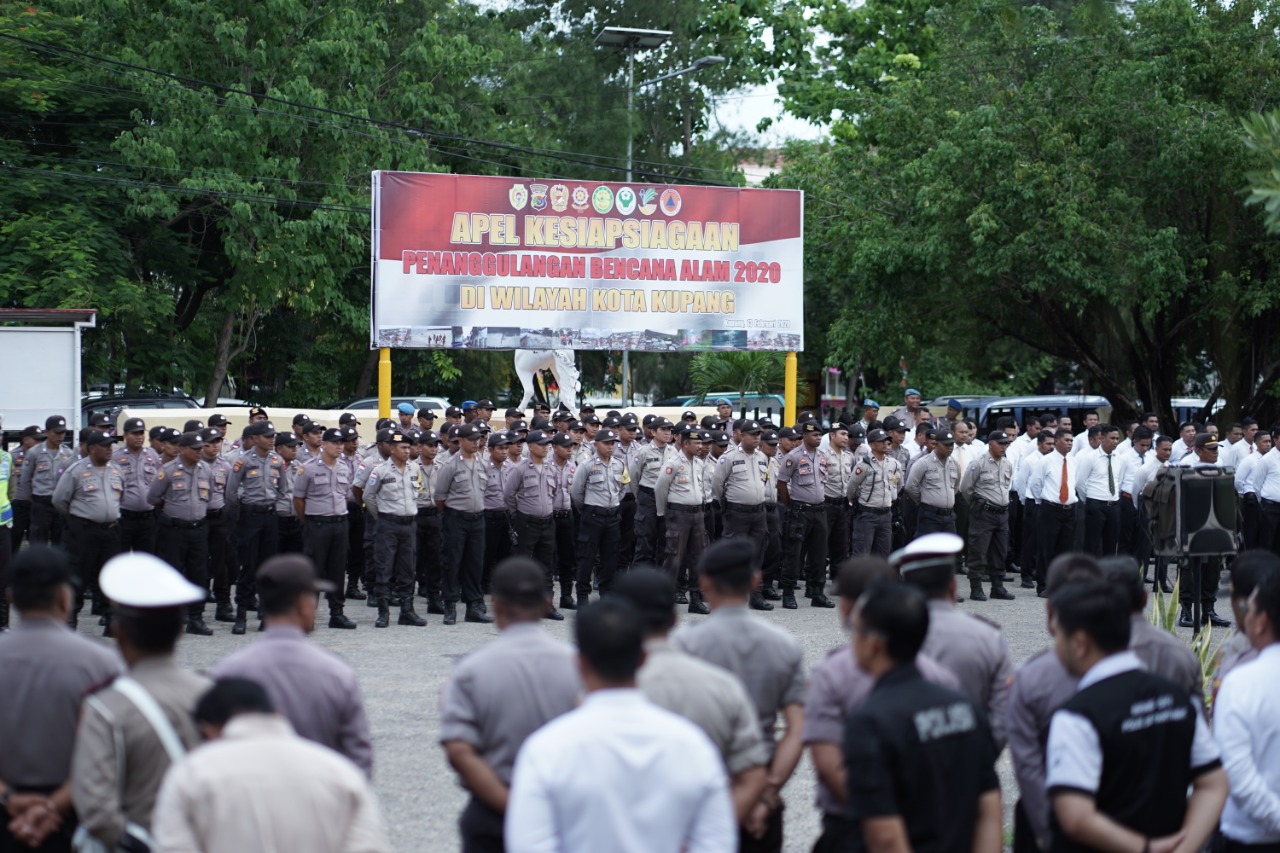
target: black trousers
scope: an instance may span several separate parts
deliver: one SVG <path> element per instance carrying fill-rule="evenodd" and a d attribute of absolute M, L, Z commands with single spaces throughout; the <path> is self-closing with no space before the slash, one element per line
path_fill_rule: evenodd
<path fill-rule="evenodd" d="M 623 498 L 620 505 L 620 537 L 618 566 L 628 568 L 632 565 L 634 558 L 636 538 L 635 527 L 635 519 L 637 508 L 636 498 L 628 492 Z"/>
<path fill-rule="evenodd" d="M 783 810 L 779 809 L 770 815 L 765 833 L 762 838 L 756 838 L 740 828 L 739 853 L 780 853 L 783 847 Z"/>
<path fill-rule="evenodd" d="M 230 603 L 231 587 L 237 576 L 236 550 L 233 544 L 233 523 L 228 508 L 208 511 L 209 526 L 208 541 L 208 574 L 212 582 L 216 599 L 220 603 Z"/>
<path fill-rule="evenodd" d="M 98 579 L 103 565 L 120 552 L 120 534 L 118 521 L 105 524 L 92 522 L 72 515 L 68 517 L 66 542 L 83 590 L 92 590 L 95 599 L 102 598 L 98 587 Z M 81 612 L 83 605 L 83 596 L 77 594 L 74 598 L 73 610 L 77 613 Z"/>
<path fill-rule="evenodd" d="M 416 517 L 417 539 L 416 564 L 416 576 L 420 594 L 425 590 L 428 595 L 437 597 L 441 596 L 442 582 L 442 552 L 441 519 L 438 508 L 420 506 Z"/>
<path fill-rule="evenodd" d="M 964 541 L 965 545 L 960 554 L 965 566 L 972 557 L 969 548 L 970 537 L 969 532 L 971 521 L 971 508 L 965 496 L 957 492 L 954 503 L 955 531 Z"/>
<path fill-rule="evenodd" d="M 338 516 L 308 516 L 303 526 L 303 553 L 314 562 L 317 578 L 327 580 L 336 585 L 336 592 L 326 594 L 332 613 L 342 613 L 345 599 L 343 587 L 347 549 L 349 544 L 346 515 Z"/>
<path fill-rule="evenodd" d="M 850 850 L 854 833 L 861 833 L 859 825 L 846 817 L 829 814 L 822 814 L 822 833 L 812 849 L 812 853 L 846 853 Z"/>
<path fill-rule="evenodd" d="M 766 563 L 767 563 L 768 532 L 767 517 L 773 510 L 773 505 L 761 504 L 753 508 L 738 507 L 739 505 L 730 504 L 726 506 L 722 513 L 722 538 L 746 537 L 753 540 L 759 550 L 766 553 Z"/>
<path fill-rule="evenodd" d="M 487 593 L 490 588 L 493 569 L 500 562 L 510 556 L 512 549 L 512 528 L 508 513 L 503 510 L 485 510 L 485 538 L 482 576 L 481 583 L 482 590 Z"/>
<path fill-rule="evenodd" d="M 826 508 L 828 533 L 827 548 L 829 564 L 829 577 L 834 581 L 840 565 L 849 557 L 850 541 L 849 506 L 845 498 L 826 498 L 824 504 Z"/>
<path fill-rule="evenodd" d="M 240 565 L 236 585 L 236 605 L 242 607 L 249 607 L 256 593 L 256 573 L 262 562 L 275 555 L 278 549 L 278 530 L 277 517 L 273 509 L 258 509 L 241 505 L 237 525 L 239 561 Z"/>
<path fill-rule="evenodd" d="M 207 589 L 208 557 L 208 521 L 186 522 L 161 514 L 158 538 L 159 556 L 182 573 L 187 580 L 196 586 Z M 194 616 L 203 612 L 205 602 L 189 606 L 189 613 Z"/>
<path fill-rule="evenodd" d="M 366 506 L 362 511 L 363 526 L 362 547 L 363 554 L 362 563 L 362 580 L 366 589 L 371 591 L 375 582 L 376 568 L 376 533 L 378 518 L 376 511 Z"/>
<path fill-rule="evenodd" d="M 1039 546 L 1039 554 L 1036 577 L 1037 589 L 1043 589 L 1046 582 L 1047 567 L 1058 555 L 1075 550 L 1076 514 L 1076 504 L 1064 506 L 1059 504 L 1045 502 L 1039 504 L 1036 511 Z"/>
<path fill-rule="evenodd" d="M 529 515 L 517 512 L 513 514 L 511 520 L 516 539 L 515 553 L 532 558 L 538 562 L 544 569 L 548 594 L 552 590 L 554 578 L 553 571 L 555 552 L 555 519 L 550 515 L 542 517 Z"/>
<path fill-rule="evenodd" d="M 363 544 L 364 528 L 364 519 L 363 508 L 359 502 L 349 501 L 347 505 L 348 513 L 348 543 L 347 566 L 347 582 L 348 586 L 358 585 L 364 577 L 365 565 Z"/>
<path fill-rule="evenodd" d="M 856 509 L 853 516 L 850 554 L 855 557 L 864 556 L 871 554 L 887 558 L 892 548 L 892 511 L 890 507 L 883 508 L 862 508 Z"/>
<path fill-rule="evenodd" d="M 442 520 L 444 567 L 442 582 L 444 602 L 451 605 L 463 600 L 468 605 L 480 602 L 484 599 L 480 585 L 484 546 L 485 522 L 483 513 L 466 513 L 445 508 Z"/>
<path fill-rule="evenodd" d="M 126 510 L 122 509 L 120 523 L 120 548 L 122 553 L 130 551 L 155 554 L 157 550 L 158 514 L 155 509 L 145 512 Z"/>
<path fill-rule="evenodd" d="M 1038 568 L 1039 564 L 1038 521 L 1038 506 L 1033 499 L 1026 499 L 1023 503 L 1021 515 L 1022 519 L 1021 556 L 1020 562 L 1023 579 L 1032 580 L 1042 576 Z"/>
<path fill-rule="evenodd" d="M 1085 504 L 1085 549 L 1096 556 L 1115 556 L 1118 548 L 1120 524 L 1120 501 L 1109 502 L 1096 499 L 1086 499 Z"/>
<path fill-rule="evenodd" d="M 504 853 L 505 848 L 504 835 L 504 816 L 472 797 L 459 817 L 459 829 L 462 845 L 462 853 Z"/>
<path fill-rule="evenodd" d="M 577 553 L 576 591 L 580 600 L 588 602 L 592 587 L 592 572 L 598 556 L 599 560 L 599 590 L 603 594 L 611 590 L 617 566 L 618 546 L 620 538 L 620 512 L 618 508 L 604 508 L 587 505 L 583 507 L 576 541 Z"/>
<path fill-rule="evenodd" d="M 1118 553 L 1128 554 L 1136 557 L 1138 550 L 1139 536 L 1137 510 L 1131 495 L 1121 493 L 1119 506 L 1120 510 Z"/>
<path fill-rule="evenodd" d="M 378 533 L 375 545 L 376 573 L 373 591 L 377 599 L 390 599 L 396 601 L 412 597 L 416 570 L 416 542 L 417 536 L 416 519 L 412 516 L 398 517 L 383 515 L 379 517 Z"/>
<path fill-rule="evenodd" d="M 666 539 L 663 567 L 664 571 L 675 580 L 680 591 L 699 591 L 696 565 L 708 543 L 705 514 L 700 507 L 690 511 L 682 509 L 677 505 L 668 504 L 665 517 Z"/>
<path fill-rule="evenodd" d="M 62 523 L 61 516 L 53 506 L 51 496 L 33 496 L 31 506 L 31 522 L 29 530 L 29 536 L 31 544 L 62 544 Z"/>
<path fill-rule="evenodd" d="M 657 515 L 656 502 L 651 489 L 647 490 L 642 486 L 637 497 L 633 526 L 635 538 L 633 564 L 658 566 L 665 543 L 662 519 Z"/>
<path fill-rule="evenodd" d="M 800 578 L 804 578 L 807 592 L 815 586 L 821 588 L 825 586 L 826 554 L 828 532 L 825 506 L 821 504 L 813 505 L 792 501 L 788 506 L 784 532 L 785 547 L 789 558 L 783 563 L 782 588 L 791 592 L 797 588 Z"/>
<path fill-rule="evenodd" d="M 277 553 L 304 553 L 303 521 L 295 516 L 277 513 L 278 549 Z M 346 558 L 344 553 L 344 566 Z"/>
<path fill-rule="evenodd" d="M 925 504 L 919 504 L 916 508 L 916 522 L 914 538 L 921 537 L 931 533 L 941 532 L 956 533 L 956 518 L 954 510 L 944 509 Z"/>
<path fill-rule="evenodd" d="M 1280 556 L 1280 502 L 1260 499 L 1260 507 L 1258 541 L 1258 548 L 1266 548 Z"/>
<path fill-rule="evenodd" d="M 1241 530 L 1245 550 L 1251 550 L 1259 547 L 1259 543 L 1261 524 L 1261 513 L 1257 496 L 1252 493 L 1244 495 L 1240 503 L 1240 508 L 1242 521 Z"/>
<path fill-rule="evenodd" d="M 765 503 L 765 515 L 766 543 L 764 552 L 763 579 L 765 585 L 772 585 L 781 580 L 783 570 L 782 565 L 785 555 L 782 533 L 785 506 L 777 503 Z"/>
<path fill-rule="evenodd" d="M 14 500 L 11 502 L 13 511 L 13 524 L 10 530 L 10 552 L 16 554 L 20 548 L 23 540 L 29 533 L 31 521 L 31 500 Z"/>
<path fill-rule="evenodd" d="M 553 513 L 555 555 L 554 560 L 554 574 L 559 580 L 561 596 L 572 596 L 575 588 L 577 556 L 575 519 L 572 510 L 558 510 Z"/>
<path fill-rule="evenodd" d="M 970 506 L 968 544 L 968 565 L 971 581 L 989 580 L 994 588 L 1002 587 L 1008 552 L 1009 516 L 1008 508 L 977 502 Z"/>
<path fill-rule="evenodd" d="M 1181 607 L 1191 608 L 1198 596 L 1202 611 L 1214 607 L 1220 580 L 1221 560 L 1216 557 L 1189 557 L 1180 569 L 1179 579 L 1179 601 Z M 1199 570 L 1199 588 L 1197 597 L 1195 570 L 1197 563 Z"/>

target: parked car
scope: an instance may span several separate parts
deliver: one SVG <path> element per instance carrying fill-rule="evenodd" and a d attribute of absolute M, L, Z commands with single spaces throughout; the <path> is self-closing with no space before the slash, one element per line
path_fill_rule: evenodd
<path fill-rule="evenodd" d="M 443 415 L 443 411 L 451 405 L 446 398 L 426 397 L 392 396 L 390 403 L 393 412 L 400 403 L 406 402 L 412 405 L 417 409 L 430 408 L 438 415 Z M 357 398 L 343 405 L 332 407 L 336 410 L 376 410 L 380 404 L 377 396 Z"/>
<path fill-rule="evenodd" d="M 105 413 L 115 420 L 121 411 L 126 408 L 191 409 L 200 409 L 199 403 L 187 394 L 138 394 L 122 395 L 87 398 L 82 402 L 81 413 L 81 427 L 88 426 L 90 417 Z"/>
<path fill-rule="evenodd" d="M 995 428 L 995 422 L 1001 416 L 1012 415 L 1020 427 L 1024 426 L 1026 417 L 1048 414 L 1067 415 L 1072 418 L 1074 430 L 1078 432 L 1082 425 L 1084 413 L 1088 411 L 1096 411 L 1102 423 L 1109 422 L 1113 406 L 1107 398 L 1097 395 L 1032 395 L 1028 396 L 991 398 L 978 405 L 972 414 L 978 424 L 979 435 L 985 435 Z"/>
<path fill-rule="evenodd" d="M 744 407 L 747 415 L 753 417 L 770 413 L 778 415 L 785 410 L 785 398 L 780 394 L 748 394 L 743 397 L 743 401 L 740 405 L 738 392 L 734 391 L 709 392 L 698 406 L 714 408 L 714 401 L 721 398 L 729 400 L 735 412 L 740 414 Z M 654 402 L 654 407 L 689 408 L 694 407 L 695 395 L 683 395 Z"/>

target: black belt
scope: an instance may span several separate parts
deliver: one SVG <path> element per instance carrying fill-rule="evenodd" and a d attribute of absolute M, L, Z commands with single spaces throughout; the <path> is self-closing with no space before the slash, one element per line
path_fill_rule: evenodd
<path fill-rule="evenodd" d="M 725 507 L 727 511 L 750 513 L 762 512 L 764 508 L 763 504 L 749 505 L 725 501 Z"/>
<path fill-rule="evenodd" d="M 274 504 L 242 504 L 242 507 L 253 513 L 260 513 L 264 514 L 269 513 L 274 513 L 275 509 Z"/>
<path fill-rule="evenodd" d="M 92 521 L 81 517 L 72 515 L 71 517 L 74 521 L 94 528 L 107 529 L 116 528 L 118 521 L 102 522 Z"/>
<path fill-rule="evenodd" d="M 529 522 L 546 523 L 550 523 L 553 519 L 553 515 L 534 515 L 520 512 L 516 512 L 515 515 L 520 518 Z"/>
<path fill-rule="evenodd" d="M 439 510 L 435 507 L 420 507 L 418 509 L 418 516 L 425 516 L 429 517 L 438 515 Z"/>
<path fill-rule="evenodd" d="M 207 518 L 218 518 L 222 516 L 225 508 L 209 509 L 206 510 L 206 514 Z"/>
<path fill-rule="evenodd" d="M 139 511 L 124 509 L 120 510 L 122 518 L 141 519 L 154 519 L 156 514 L 156 510 Z"/>
<path fill-rule="evenodd" d="M 797 509 L 801 511 L 825 511 L 825 503 L 809 503 L 792 499 L 789 506 Z"/>
<path fill-rule="evenodd" d="M 553 517 L 557 519 L 563 519 L 572 517 L 572 510 L 555 510 L 553 513 Z"/>
<path fill-rule="evenodd" d="M 484 518 L 484 512 L 466 512 L 446 507 L 446 512 L 450 515 L 460 517 L 467 520 L 480 520 Z"/>
<path fill-rule="evenodd" d="M 1042 501 L 1039 506 L 1055 509 L 1062 511 L 1070 511 L 1074 512 L 1075 508 L 1075 504 L 1064 504 L 1048 501 Z"/>
<path fill-rule="evenodd" d="M 840 497 L 824 497 L 824 504 L 831 505 L 837 505 L 847 503 L 847 499 Z"/>
<path fill-rule="evenodd" d="M 628 492 L 623 495 L 622 499 L 621 499 L 623 503 L 630 501 L 635 501 L 636 499 L 635 495 L 629 492 Z"/>
<path fill-rule="evenodd" d="M 52 505 L 52 495 L 37 495 L 33 494 L 31 497 L 31 501 L 45 505 Z"/>
<path fill-rule="evenodd" d="M 954 515 L 954 510 L 951 508 L 943 508 L 922 503 L 918 508 L 922 511 L 927 510 L 938 516 L 945 517 L 949 517 Z"/>
<path fill-rule="evenodd" d="M 306 521 L 321 524 L 336 524 L 345 522 L 347 519 L 347 515 L 313 515 L 309 514 L 305 516 Z"/>
<path fill-rule="evenodd" d="M 504 509 L 498 510 L 486 509 L 482 512 L 487 516 L 493 515 L 506 517 L 508 512 Z"/>
<path fill-rule="evenodd" d="M 616 516 L 619 510 L 618 507 L 603 507 L 591 505 L 585 505 L 583 509 L 593 514 L 608 517 Z"/>
<path fill-rule="evenodd" d="M 890 513 L 892 511 L 892 507 L 880 507 L 876 508 L 863 506 L 859 506 L 860 513 L 866 513 L 878 515 L 882 515 Z"/>
<path fill-rule="evenodd" d="M 1090 504 L 1106 506 L 1110 506 L 1118 504 L 1119 500 L 1107 500 L 1087 498 L 1085 503 Z"/>
<path fill-rule="evenodd" d="M 702 505 L 667 504 L 667 509 L 673 511 L 694 514 L 699 514 L 703 512 Z"/>
<path fill-rule="evenodd" d="M 178 519 L 164 514 L 161 517 L 162 522 L 170 526 L 185 529 L 197 529 L 205 526 L 208 521 L 202 518 L 198 520 L 192 521 Z"/>
<path fill-rule="evenodd" d="M 996 513 L 1004 513 L 1008 511 L 1008 505 L 1001 505 L 979 500 L 975 502 L 979 508 L 986 511 Z"/>
<path fill-rule="evenodd" d="M 642 485 L 639 487 L 639 491 L 646 494 L 650 495 L 654 495 L 654 491 L 653 487 L 646 487 Z"/>
<path fill-rule="evenodd" d="M 1280 501 L 1276 501 L 1267 499 L 1259 498 L 1259 503 L 1263 506 L 1276 508 L 1280 508 Z"/>
<path fill-rule="evenodd" d="M 404 516 L 387 513 L 379 513 L 378 515 L 380 520 L 405 525 L 410 524 L 414 522 L 415 516 Z"/>

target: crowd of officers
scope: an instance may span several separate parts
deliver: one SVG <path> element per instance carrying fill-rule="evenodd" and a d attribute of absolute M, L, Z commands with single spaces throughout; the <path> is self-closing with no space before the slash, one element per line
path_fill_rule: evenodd
<path fill-rule="evenodd" d="M 241 436 L 230 441 L 223 415 L 187 422 L 182 432 L 130 417 L 119 429 L 104 415 L 79 434 L 78 453 L 60 416 L 23 430 L 9 472 L 13 522 L 9 545 L 65 541 L 109 635 L 111 617 L 94 581 L 103 563 L 118 551 L 155 552 L 209 591 L 215 618 L 243 634 L 257 605 L 253 577 L 261 562 L 278 552 L 304 552 L 339 590 L 329 595 L 329 628 L 356 628 L 343 609 L 352 600 L 379 609 L 375 627 L 388 627 L 394 605 L 400 625 L 423 626 L 414 595 L 453 625 L 461 602 L 466 622 L 490 622 L 485 601 L 493 565 L 516 552 L 546 565 L 552 619 L 612 586 L 618 573 L 637 565 L 658 565 L 676 580 L 678 601 L 694 613 L 707 613 L 695 576 L 699 555 L 718 538 L 748 537 L 762 551 L 765 582 L 749 601 L 754 609 L 797 608 L 800 594 L 815 607 L 833 607 L 825 586 L 846 557 L 887 554 L 922 534 L 954 531 L 967 541 L 961 565 L 974 600 L 1013 599 L 1007 580 L 1045 595 L 1045 568 L 1060 553 L 1130 554 L 1146 567 L 1152 548 L 1140 515 L 1143 488 L 1162 465 L 1205 464 L 1239 467 L 1246 547 L 1280 547 L 1280 450 L 1247 419 L 1220 438 L 1214 425 L 1182 424 L 1178 438 L 1162 435 L 1154 415 L 1113 427 L 1087 412 L 1080 433 L 1065 415 L 1029 416 L 1023 430 L 1008 416 L 983 438 L 955 400 L 941 418 L 922 407 L 917 390 L 908 388 L 902 407 L 881 421 L 875 400 L 825 426 L 809 411 L 790 427 L 734 416 L 728 400 L 718 400 L 716 417 L 686 412 L 677 425 L 658 415 L 559 409 L 509 410 L 496 430 L 490 400 L 469 401 L 442 414 L 404 404 L 364 442 L 354 413 L 328 428 L 300 414 L 278 431 L 263 408 L 253 408 Z M 1189 623 L 1191 602 L 1200 594 L 1204 620 L 1225 624 L 1212 605 L 1219 572 L 1205 571 L 1198 591 L 1182 584 L 1183 622 Z M 189 632 L 209 635 L 205 603 L 190 607 Z M 1168 591 L 1167 560 L 1155 559 L 1153 585 Z"/>

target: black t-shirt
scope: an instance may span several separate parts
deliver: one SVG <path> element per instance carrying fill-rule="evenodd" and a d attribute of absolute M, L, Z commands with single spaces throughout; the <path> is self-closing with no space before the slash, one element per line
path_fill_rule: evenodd
<path fill-rule="evenodd" d="M 995 770 L 996 750 L 985 715 L 968 697 L 959 692 L 925 681 L 914 664 L 901 666 L 881 676 L 866 702 L 851 714 L 846 724 L 844 750 L 850 818 L 856 823 L 868 818 L 900 816 L 904 821 L 911 848 L 916 853 L 969 853 L 972 849 L 980 796 L 1000 787 Z M 855 834 L 855 849 L 863 849 L 860 827 Z"/>

